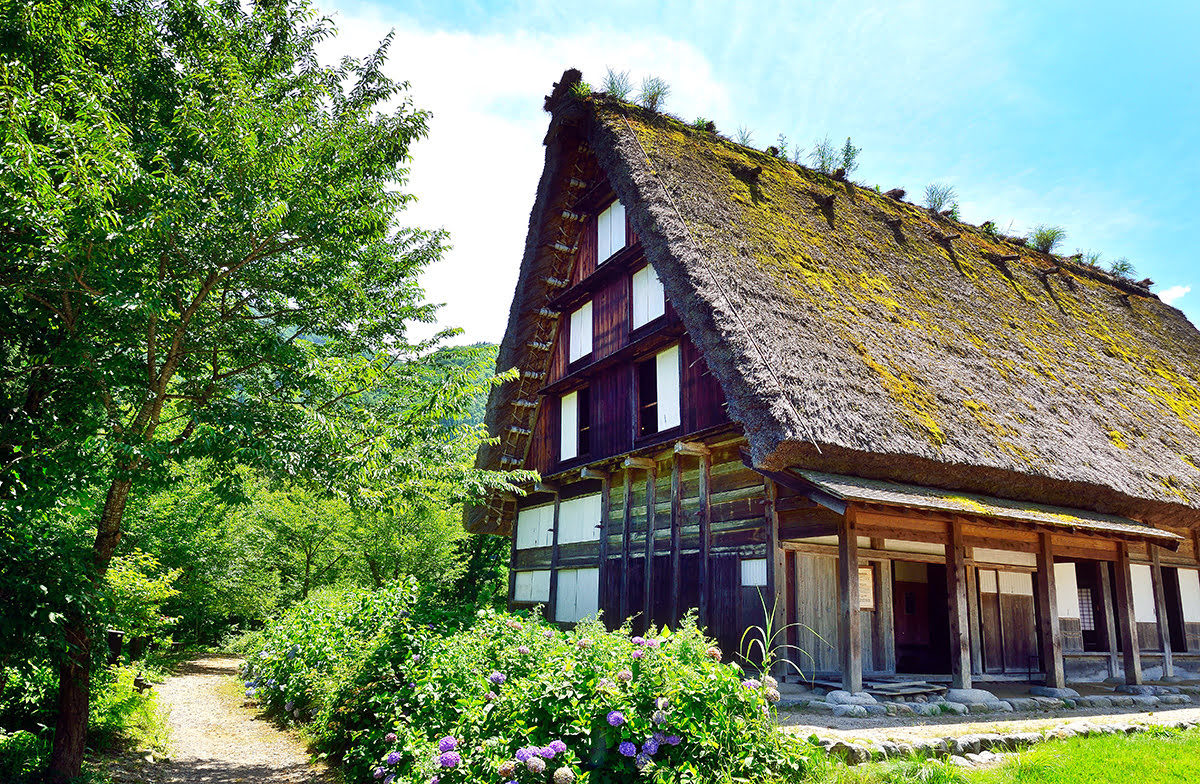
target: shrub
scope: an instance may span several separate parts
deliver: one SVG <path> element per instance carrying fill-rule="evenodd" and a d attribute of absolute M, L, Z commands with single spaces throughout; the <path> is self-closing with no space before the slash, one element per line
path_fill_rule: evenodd
<path fill-rule="evenodd" d="M 1115 260 L 1109 264 L 1108 271 L 1113 275 L 1124 278 L 1132 278 L 1136 271 L 1134 265 L 1125 256 Z"/>
<path fill-rule="evenodd" d="M 958 207 L 954 186 L 936 183 L 932 183 L 926 186 L 924 203 L 927 208 L 934 212 L 941 212 L 948 209 L 957 212 Z"/>
<path fill-rule="evenodd" d="M 170 742 L 166 717 L 160 708 L 155 691 L 139 692 L 133 683 L 139 670 L 128 666 L 114 666 L 96 676 L 95 689 L 89 710 L 89 742 L 95 749 L 152 749 L 165 750 Z"/>
<path fill-rule="evenodd" d="M 735 133 L 735 141 L 742 146 L 751 146 L 753 142 L 753 134 L 751 130 L 743 126 L 739 126 Z"/>
<path fill-rule="evenodd" d="M 670 92 L 670 88 L 665 81 L 657 77 L 645 77 L 642 82 L 638 98 L 639 104 L 650 111 L 659 111 Z"/>
<path fill-rule="evenodd" d="M 342 764 L 347 781 L 371 781 L 454 784 L 467 781 L 574 782 L 628 780 L 641 776 L 653 781 L 771 780 L 801 773 L 806 747 L 778 732 L 771 701 L 779 699 L 773 680 L 748 678 L 737 665 L 720 663 L 720 654 L 688 618 L 678 631 L 631 638 L 627 630 L 610 633 L 597 621 L 584 622 L 567 632 L 534 618 L 483 609 L 470 629 L 445 636 L 424 622 L 419 611 L 385 613 L 371 631 L 332 630 L 327 620 L 310 631 L 291 623 L 285 635 L 266 634 L 278 642 L 254 662 L 248 687 L 278 710 L 299 691 L 291 684 L 301 673 L 339 668 L 308 636 L 372 639 L 337 678 L 308 678 L 331 687 L 320 699 L 320 711 L 309 730 L 320 752 Z M 363 601 L 396 607 L 411 600 L 411 590 L 401 588 Z M 336 617 L 346 624 L 360 623 L 366 616 L 343 612 Z M 326 659 L 321 668 L 301 661 L 312 652 Z"/>
<path fill-rule="evenodd" d="M 1051 253 L 1066 236 L 1066 231 L 1059 226 L 1039 225 L 1032 230 L 1027 238 L 1028 244 L 1035 249 L 1044 253 Z"/>
<path fill-rule="evenodd" d="M 632 92 L 632 83 L 629 71 L 614 71 L 610 66 L 607 70 L 601 86 L 602 91 L 608 95 L 622 101 L 626 101 Z"/>
<path fill-rule="evenodd" d="M 862 147 L 857 147 L 852 144 L 851 137 L 847 137 L 840 153 L 840 167 L 844 169 L 847 177 L 859 167 L 858 157 L 862 150 Z"/>
<path fill-rule="evenodd" d="M 827 135 L 825 138 L 815 141 L 813 147 L 808 156 L 813 168 L 817 171 L 826 174 L 831 174 L 837 166 L 840 159 L 840 153 Z"/>

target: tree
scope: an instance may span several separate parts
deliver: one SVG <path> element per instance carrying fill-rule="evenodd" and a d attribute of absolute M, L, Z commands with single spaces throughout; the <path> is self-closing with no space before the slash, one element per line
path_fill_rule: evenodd
<path fill-rule="evenodd" d="M 102 579 L 121 537 L 123 516 L 132 490 L 159 482 L 170 464 L 205 456 L 218 471 L 240 462 L 270 470 L 338 472 L 360 445 L 340 442 L 330 420 L 354 411 L 342 404 L 371 387 L 388 368 L 423 349 L 406 340 L 405 322 L 432 319 L 415 275 L 442 252 L 442 235 L 398 226 L 397 214 L 412 198 L 401 191 L 411 144 L 426 133 L 426 114 L 412 107 L 405 86 L 382 73 L 389 38 L 365 58 L 320 65 L 315 46 L 334 31 L 304 0 L 222 0 L 53 0 L 32 5 L 9 0 L 0 16 L 0 145 L 0 344 L 10 342 L 5 396 L 15 402 L 0 440 L 0 494 L 6 515 L 31 521 L 61 501 L 63 486 L 85 499 L 99 489 L 89 575 L 94 584 Z M 51 778 L 59 782 L 79 774 L 86 738 L 91 646 L 86 614 L 76 611 L 64 623 L 70 653 L 62 659 Z"/>

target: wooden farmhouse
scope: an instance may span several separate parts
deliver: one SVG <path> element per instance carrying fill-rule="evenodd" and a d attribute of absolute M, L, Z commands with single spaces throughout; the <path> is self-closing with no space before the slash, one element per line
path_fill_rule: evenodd
<path fill-rule="evenodd" d="M 512 537 L 510 603 L 517 608 L 543 604 L 548 617 L 567 624 L 600 612 L 608 625 L 673 625 L 689 610 L 733 653 L 747 627 L 764 622 L 764 608 L 804 654 L 791 655 L 804 672 L 860 691 L 864 679 L 930 678 L 968 687 L 973 681 L 1029 680 L 1060 688 L 1068 681 L 1200 677 L 1200 334 L 1182 314 L 1139 285 L 921 208 L 729 141 L 713 132 L 600 95 L 583 95 L 572 69 L 547 99 L 546 157 L 498 366 L 521 374 L 492 393 L 487 422 L 498 441 L 479 452 L 482 468 L 537 470 L 543 479 L 522 496 L 497 496 L 466 511 L 469 529 Z"/>

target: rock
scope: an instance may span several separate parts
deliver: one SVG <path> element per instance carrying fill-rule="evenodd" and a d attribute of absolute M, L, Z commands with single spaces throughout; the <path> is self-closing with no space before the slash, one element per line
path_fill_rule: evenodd
<path fill-rule="evenodd" d="M 853 694 L 843 690 L 830 691 L 825 697 L 826 701 L 833 704 L 863 705 L 876 704 L 877 700 L 871 695 L 865 692 L 857 692 Z"/>
<path fill-rule="evenodd" d="M 939 704 L 942 714 L 963 715 L 968 712 L 968 706 L 962 703 L 947 701 Z"/>
<path fill-rule="evenodd" d="M 1038 711 L 1039 707 L 1037 700 L 1033 698 L 1017 697 L 1013 697 L 1006 701 L 1011 705 L 1013 710 L 1027 712 Z"/>
<path fill-rule="evenodd" d="M 947 740 L 949 751 L 953 755 L 964 755 L 970 751 L 969 744 L 964 743 L 962 738 L 948 738 Z"/>
<path fill-rule="evenodd" d="M 901 716 L 908 716 L 915 715 L 916 711 L 913 705 L 908 703 L 886 703 L 887 707 L 892 711 L 892 715 Z"/>
<path fill-rule="evenodd" d="M 1159 703 L 1167 705 L 1175 705 L 1190 704 L 1191 700 L 1190 696 L 1182 694 L 1167 694 L 1158 697 Z"/>
<path fill-rule="evenodd" d="M 801 698 L 791 698 L 784 696 L 776 704 L 777 710 L 798 709 L 802 709 L 808 706 L 812 700 Z"/>
<path fill-rule="evenodd" d="M 989 691 L 982 689 L 949 689 L 944 696 L 947 701 L 961 703 L 969 705 L 976 704 L 984 704 L 997 701 L 997 697 Z"/>
<path fill-rule="evenodd" d="M 1160 698 L 1155 696 L 1147 695 L 1136 695 L 1131 698 L 1134 706 L 1142 708 L 1152 708 L 1157 707 L 1160 703 Z"/>
<path fill-rule="evenodd" d="M 835 704 L 833 707 L 833 716 L 847 718 L 865 718 L 868 714 L 865 706 L 856 704 Z"/>
<path fill-rule="evenodd" d="M 987 706 L 994 712 L 1013 712 L 1014 708 L 1012 704 L 1007 701 L 998 700 L 987 704 Z"/>
<path fill-rule="evenodd" d="M 834 705 L 823 701 L 811 701 L 804 707 L 807 712 L 827 714 L 832 714 Z"/>
<path fill-rule="evenodd" d="M 831 755 L 840 757 L 848 764 L 857 764 L 868 761 L 870 755 L 865 748 L 854 744 L 839 740 L 830 745 L 827 751 Z"/>
<path fill-rule="evenodd" d="M 1078 703 L 1076 699 L 1068 698 L 1062 699 L 1063 707 L 1067 709 L 1074 709 L 1078 707 Z"/>
<path fill-rule="evenodd" d="M 917 715 L 924 716 L 932 716 L 937 715 L 941 712 L 937 703 L 918 703 L 913 705 L 914 711 Z"/>
<path fill-rule="evenodd" d="M 1029 693 L 1036 697 L 1047 697 L 1060 699 L 1067 698 L 1072 698 L 1080 696 L 1076 690 L 1068 688 L 1057 688 L 1042 686 L 1034 686 L 1030 688 Z"/>
<path fill-rule="evenodd" d="M 947 761 L 950 764 L 959 767 L 972 767 L 972 762 L 964 757 L 960 756 L 950 756 Z"/>
<path fill-rule="evenodd" d="M 1126 695 L 1115 695 L 1109 698 L 1114 707 L 1128 707 L 1133 705 L 1133 697 Z"/>
<path fill-rule="evenodd" d="M 1091 697 L 1092 705 L 1094 707 L 1107 709 L 1113 706 L 1112 698 L 1108 696 L 1099 695 Z"/>
<path fill-rule="evenodd" d="M 1152 685 L 1134 684 L 1122 684 L 1116 687 L 1116 691 L 1127 694 L 1138 695 L 1154 695 L 1156 692 L 1156 687 Z"/>
<path fill-rule="evenodd" d="M 1065 706 L 1062 700 L 1043 696 L 1033 697 L 1037 702 L 1039 710 L 1053 710 L 1060 709 Z"/>
<path fill-rule="evenodd" d="M 1075 729 L 1069 726 L 1061 726 L 1053 729 L 1048 733 L 1048 737 L 1059 740 L 1069 739 L 1074 737 L 1078 734 Z"/>
<path fill-rule="evenodd" d="M 1010 736 L 1011 746 L 1014 750 L 1021 747 L 1035 744 L 1041 741 L 1042 737 L 1038 732 L 1026 732 L 1024 733 L 1016 733 Z"/>
<path fill-rule="evenodd" d="M 898 756 L 907 758 L 912 756 L 916 753 L 914 747 L 910 744 L 902 742 L 898 742 L 896 745 L 898 752 Z"/>
<path fill-rule="evenodd" d="M 975 765 L 981 764 L 983 761 L 981 754 L 969 752 L 963 755 L 965 759 L 966 759 Z"/>
<path fill-rule="evenodd" d="M 866 710 L 868 715 L 878 716 L 887 715 L 888 711 L 884 704 L 870 704 L 861 706 Z"/>
<path fill-rule="evenodd" d="M 901 756 L 899 745 L 891 741 L 885 740 L 879 744 L 879 749 L 882 756 L 886 759 L 897 758 Z"/>

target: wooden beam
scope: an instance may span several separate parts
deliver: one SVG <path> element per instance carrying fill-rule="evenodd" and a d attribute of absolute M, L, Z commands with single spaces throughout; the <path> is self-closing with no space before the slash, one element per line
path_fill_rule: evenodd
<path fill-rule="evenodd" d="M 534 492 L 541 493 L 558 493 L 559 488 L 556 482 L 535 481 L 533 487 Z"/>
<path fill-rule="evenodd" d="M 610 567 L 608 562 L 611 509 L 611 476 L 606 472 L 597 472 L 604 474 L 600 477 L 601 485 L 601 509 L 600 526 L 598 588 L 599 607 L 604 608 L 606 598 L 605 593 L 608 582 L 608 571 Z M 620 624 L 620 619 L 615 623 L 613 618 L 604 618 L 608 626 L 614 628 Z"/>
<path fill-rule="evenodd" d="M 656 483 L 657 475 L 653 461 L 646 461 L 651 463 L 652 467 L 646 470 L 646 533 L 644 553 L 644 574 L 643 617 L 642 630 L 647 630 L 651 627 L 653 619 L 654 603 L 654 583 L 653 579 L 655 555 L 656 523 Z"/>
<path fill-rule="evenodd" d="M 1160 556 L 1160 547 L 1153 545 L 1149 545 L 1151 560 L 1151 575 L 1156 611 L 1158 635 L 1162 654 L 1163 678 L 1174 677 L 1173 654 L 1171 645 L 1165 593 Z"/>
<path fill-rule="evenodd" d="M 620 604 L 620 619 L 618 624 L 622 624 L 629 619 L 631 611 L 629 589 L 631 565 L 631 536 L 633 497 L 632 478 L 632 469 L 624 469 L 624 507 L 622 541 L 621 567 Z"/>
<path fill-rule="evenodd" d="M 655 470 L 656 462 L 648 458 L 636 457 L 626 457 L 623 462 L 623 466 L 627 469 Z"/>
<path fill-rule="evenodd" d="M 558 577 L 560 553 L 559 545 L 560 513 L 560 495 L 555 493 L 554 498 L 550 574 L 550 583 L 547 613 L 550 621 L 557 621 Z"/>
<path fill-rule="evenodd" d="M 517 520 L 518 515 L 514 515 L 510 532 L 510 551 L 508 581 L 508 595 L 507 608 L 510 613 L 513 609 L 514 603 L 516 579 L 517 538 L 518 529 Z"/>
<path fill-rule="evenodd" d="M 711 565 L 712 538 L 711 533 L 711 455 L 702 455 L 699 459 L 698 494 L 699 505 L 697 512 L 700 548 L 699 581 L 699 620 L 701 627 L 708 629 L 710 621 Z"/>
<path fill-rule="evenodd" d="M 1122 541 L 1118 543 L 1118 550 L 1115 571 L 1117 614 L 1118 618 L 1126 684 L 1141 685 L 1143 680 L 1134 611 L 1128 544 Z"/>
<path fill-rule="evenodd" d="M 1053 551 L 1050 532 L 1042 532 L 1040 536 L 1040 544 L 1037 556 L 1037 571 L 1035 575 L 1035 589 L 1040 627 L 1040 650 L 1042 665 L 1045 675 L 1045 685 L 1054 688 L 1062 688 L 1066 686 L 1063 666 L 1061 633 L 1057 605 Z"/>
<path fill-rule="evenodd" d="M 1098 573 L 1101 596 L 1101 603 L 1103 615 L 1106 650 L 1110 653 L 1110 676 L 1115 678 L 1116 674 L 1114 663 L 1118 650 L 1118 640 L 1112 582 L 1110 575 L 1110 569 L 1107 562 L 1099 562 L 1094 565 Z"/>
<path fill-rule="evenodd" d="M 982 637 L 982 627 L 980 613 L 980 598 L 978 582 L 977 568 L 972 564 L 966 568 L 968 611 L 971 663 L 971 671 L 973 675 L 983 675 Z"/>
<path fill-rule="evenodd" d="M 673 451 L 677 455 L 689 455 L 698 457 L 711 454 L 711 450 L 703 444 L 698 442 L 691 442 L 677 441 L 674 445 Z"/>
<path fill-rule="evenodd" d="M 683 524 L 682 493 L 682 459 L 678 448 L 672 456 L 670 519 L 670 599 L 669 622 L 672 629 L 677 629 L 680 615 L 682 572 L 682 528 Z"/>
<path fill-rule="evenodd" d="M 882 661 L 879 669 L 886 673 L 895 673 L 896 669 L 893 594 L 892 562 L 889 558 L 877 562 L 877 584 L 878 600 L 876 612 L 878 633 L 881 641 Z"/>
<path fill-rule="evenodd" d="M 839 629 L 839 649 L 843 689 L 852 693 L 862 692 L 861 634 L 859 600 L 857 529 L 855 518 L 857 511 L 854 507 L 849 507 L 841 522 L 839 529 L 839 555 L 838 562 L 841 621 Z"/>
<path fill-rule="evenodd" d="M 593 479 L 606 480 L 610 477 L 610 473 L 606 471 L 585 467 L 580 470 L 580 479 Z"/>
<path fill-rule="evenodd" d="M 786 615 L 787 598 L 785 589 L 786 577 L 784 566 L 784 550 L 780 547 L 779 528 L 779 520 L 776 508 L 778 497 L 778 485 L 769 478 L 764 480 L 764 521 L 766 532 L 766 551 L 767 587 L 770 593 L 767 610 L 771 615 L 770 619 L 772 634 L 784 627 Z"/>
<path fill-rule="evenodd" d="M 972 689 L 972 671 L 969 635 L 968 598 L 964 548 L 962 536 L 962 524 L 960 520 L 955 520 L 947 525 L 948 541 L 946 548 L 946 570 L 949 605 L 950 661 L 953 688 Z"/>

